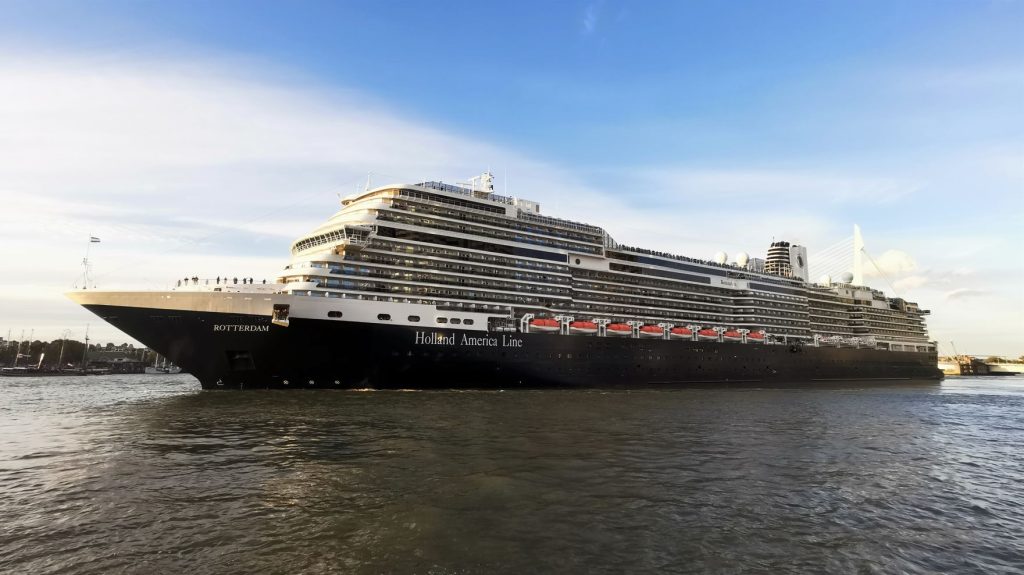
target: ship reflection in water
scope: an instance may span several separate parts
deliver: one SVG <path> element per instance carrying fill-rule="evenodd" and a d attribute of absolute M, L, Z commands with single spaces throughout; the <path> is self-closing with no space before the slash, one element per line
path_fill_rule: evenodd
<path fill-rule="evenodd" d="M 834 386 L 830 388 L 606 391 L 352 392 L 334 391 L 226 393 L 202 392 L 189 376 L 126 376 L 8 379 L 0 396 L 0 573 L 135 573 L 338 573 L 727 572 L 1009 572 L 1024 564 L 1024 470 L 1017 455 L 1024 440 L 1024 386 L 999 378 L 968 378 L 941 383 Z"/>

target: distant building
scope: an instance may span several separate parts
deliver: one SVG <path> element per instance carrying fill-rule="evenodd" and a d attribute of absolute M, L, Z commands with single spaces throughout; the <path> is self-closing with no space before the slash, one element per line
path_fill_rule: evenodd
<path fill-rule="evenodd" d="M 92 368 L 98 368 L 109 369 L 111 373 L 144 373 L 146 365 L 144 361 L 140 360 L 137 353 L 133 352 L 112 350 L 114 351 L 102 350 L 104 351 L 91 351 L 89 354 L 89 366 Z"/>

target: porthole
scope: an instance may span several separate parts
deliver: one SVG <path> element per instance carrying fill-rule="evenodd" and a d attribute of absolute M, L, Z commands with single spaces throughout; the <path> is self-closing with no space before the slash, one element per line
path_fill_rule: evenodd
<path fill-rule="evenodd" d="M 415 315 L 412 315 L 408 316 L 408 321 L 411 322 L 418 322 L 420 321 L 420 317 Z"/>
<path fill-rule="evenodd" d="M 474 324 L 474 320 L 470 319 L 466 319 L 462 321 L 464 325 L 472 325 Z"/>
<path fill-rule="evenodd" d="M 342 312 L 340 311 L 329 311 L 327 315 L 332 318 L 341 318 L 342 316 Z"/>
<path fill-rule="evenodd" d="M 435 318 L 436 323 L 441 324 L 445 324 L 448 322 L 447 318 L 443 317 L 439 317 Z"/>
<path fill-rule="evenodd" d="M 390 314 L 381 313 L 383 314 L 378 314 L 377 319 L 383 321 L 389 321 L 392 319 L 391 318 Z"/>
<path fill-rule="evenodd" d="M 458 318 L 452 318 L 450 321 L 450 323 L 454 325 L 458 325 L 462 323 L 462 320 Z"/>

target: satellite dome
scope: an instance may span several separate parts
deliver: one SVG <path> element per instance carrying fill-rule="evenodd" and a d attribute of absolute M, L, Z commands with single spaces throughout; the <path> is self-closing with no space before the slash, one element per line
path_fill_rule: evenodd
<path fill-rule="evenodd" d="M 828 286 L 832 284 L 832 279 L 830 275 L 827 274 L 820 277 L 818 283 L 822 285 Z"/>
<path fill-rule="evenodd" d="M 749 255 L 745 252 L 739 252 L 736 256 L 736 264 L 744 268 L 749 262 Z"/>
<path fill-rule="evenodd" d="M 719 264 L 725 264 L 728 259 L 727 253 L 723 251 L 718 251 L 714 256 L 713 261 Z"/>
<path fill-rule="evenodd" d="M 853 274 L 850 272 L 844 272 L 840 277 L 840 279 L 841 283 L 845 283 L 847 284 L 852 283 L 853 279 Z"/>

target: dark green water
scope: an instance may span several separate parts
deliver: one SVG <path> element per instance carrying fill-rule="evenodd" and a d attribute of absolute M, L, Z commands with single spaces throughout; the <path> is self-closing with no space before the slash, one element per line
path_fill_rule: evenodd
<path fill-rule="evenodd" d="M 281 392 L 202 392 L 189 376 L 124 376 L 107 378 L 0 379 L 0 573 L 707 573 L 1021 573 L 1024 556 L 1024 379 L 951 379 L 940 385 L 774 390 L 428 392 L 285 391 Z"/>

